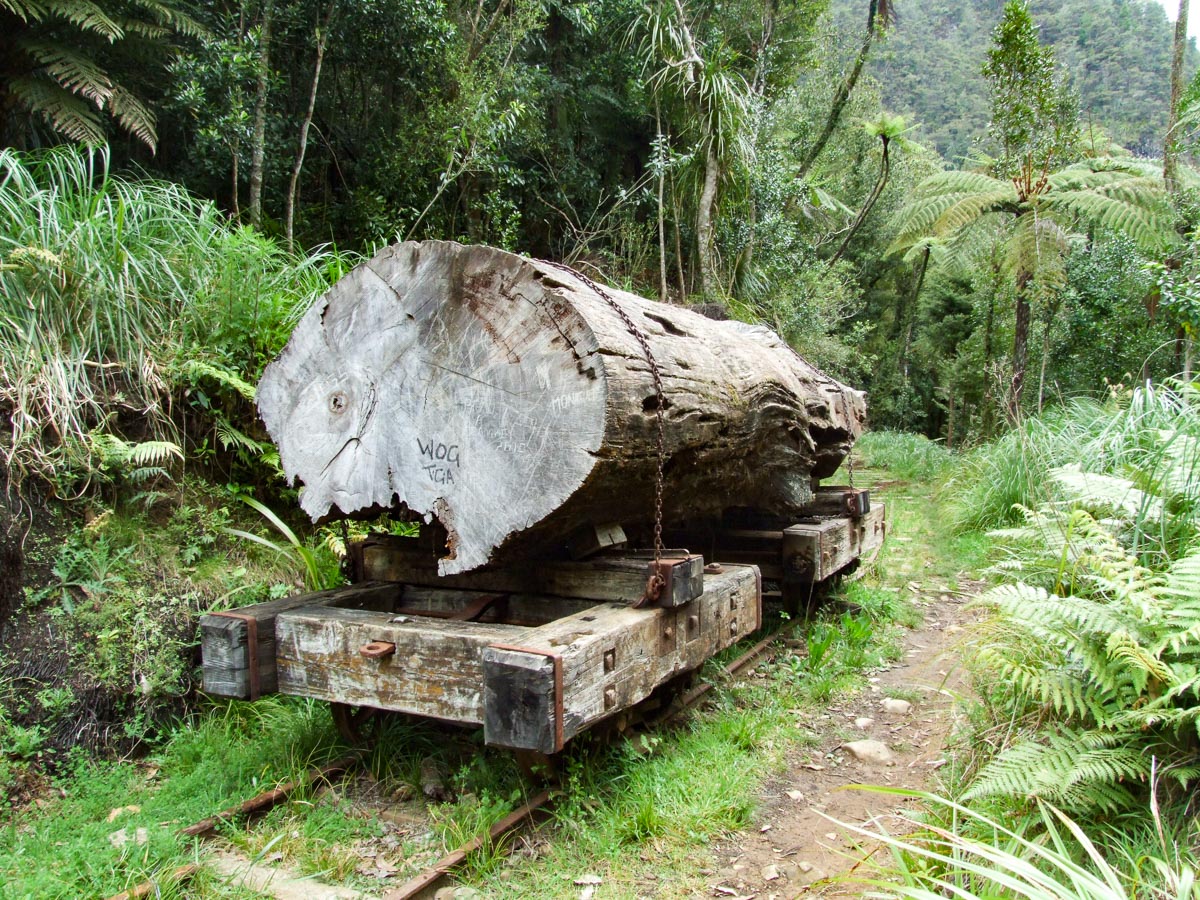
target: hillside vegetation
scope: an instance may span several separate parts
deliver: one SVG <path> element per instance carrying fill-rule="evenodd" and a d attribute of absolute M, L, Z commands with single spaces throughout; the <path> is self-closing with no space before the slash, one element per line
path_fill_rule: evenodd
<path fill-rule="evenodd" d="M 1102 148 L 1110 142 L 1139 156 L 1161 156 L 1170 96 L 1162 89 L 1169 80 L 1173 26 L 1159 3 L 1148 0 L 1036 0 L 1030 4 L 1043 41 L 1056 49 L 1058 60 L 1079 93 L 1082 118 L 1090 139 Z M 879 81 L 883 104 L 918 126 L 916 134 L 954 164 L 978 150 L 989 119 L 988 88 L 981 71 L 993 29 L 1003 8 L 1003 0 L 967 0 L 963 1 L 898 4 L 894 27 L 866 70 Z M 861 4 L 838 0 L 834 5 L 837 22 L 844 27 L 861 24 Z M 1200 61 L 1193 44 L 1188 51 L 1187 70 L 1194 73 Z"/>

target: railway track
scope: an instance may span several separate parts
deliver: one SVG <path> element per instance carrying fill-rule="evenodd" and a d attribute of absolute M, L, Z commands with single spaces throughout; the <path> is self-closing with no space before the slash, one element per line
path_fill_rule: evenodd
<path fill-rule="evenodd" d="M 430 895 L 474 853 L 485 847 L 512 846 L 503 840 L 524 828 L 533 826 L 550 817 L 557 795 L 552 788 L 546 787 L 493 825 L 487 833 L 472 838 L 425 868 L 402 885 L 383 894 L 381 900 L 413 900 Z M 287 800 L 295 793 L 316 784 L 352 774 L 364 764 L 364 754 L 353 753 L 309 770 L 300 778 L 264 791 L 246 800 L 178 830 L 181 835 L 203 839 L 212 836 L 220 824 L 261 815 Z M 638 724 L 651 729 L 662 728 L 689 710 L 696 709 L 719 683 L 720 679 L 701 683 L 676 695 L 668 705 L 641 719 Z M 794 625 L 790 624 L 762 638 L 720 670 L 724 678 L 733 678 L 765 656 L 773 644 L 787 637 Z M 178 884 L 188 880 L 199 870 L 196 865 L 187 865 L 113 896 L 108 900 L 135 900 L 139 898 L 157 896 L 163 884 L 168 882 Z M 617 732 L 627 734 L 628 728 Z"/>

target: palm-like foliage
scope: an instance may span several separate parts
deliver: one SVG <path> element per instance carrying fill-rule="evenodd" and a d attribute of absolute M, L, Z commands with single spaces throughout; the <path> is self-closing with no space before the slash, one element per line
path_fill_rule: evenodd
<path fill-rule="evenodd" d="M 703 290 L 707 293 L 714 289 L 714 220 L 720 183 L 738 168 L 747 166 L 754 155 L 750 126 L 754 110 L 753 93 L 743 76 L 736 70 L 734 53 L 725 45 L 707 46 L 697 39 L 680 0 L 656 0 L 643 8 L 628 37 L 637 42 L 648 84 L 665 103 L 679 108 L 681 127 L 690 146 L 689 154 L 698 177 L 696 220 L 697 257 Z"/>
<path fill-rule="evenodd" d="M 977 172 L 953 171 L 935 174 L 921 183 L 898 217 L 896 235 L 888 252 L 904 252 L 924 238 L 935 237 L 950 241 L 961 238 L 967 229 L 986 216 L 1019 221 L 1021 229 L 1030 229 L 1039 218 L 1049 218 L 1062 227 L 1072 229 L 1084 226 L 1108 229 L 1128 235 L 1147 254 L 1157 254 L 1179 243 L 1173 227 L 1173 217 L 1157 168 L 1147 161 L 1128 159 L 1091 159 L 1072 165 L 1048 176 L 1042 191 L 1022 198 L 1017 184 Z"/>
<path fill-rule="evenodd" d="M 0 0 L 0 91 L 0 114 L 5 132 L 17 130 L 9 123 L 20 109 L 40 117 L 56 132 L 74 141 L 97 145 L 105 142 L 105 116 L 153 150 L 157 141 L 154 115 L 134 91 L 114 77 L 113 70 L 122 55 L 143 56 L 164 51 L 176 35 L 198 35 L 202 28 L 172 0 Z"/>
<path fill-rule="evenodd" d="M 1128 236 L 1147 255 L 1159 255 L 1180 243 L 1173 226 L 1174 217 L 1157 168 L 1145 161 L 1129 159 L 1089 159 L 1033 180 L 1020 177 L 1007 181 L 979 172 L 941 172 L 923 181 L 899 214 L 890 253 L 907 252 L 921 241 L 936 238 L 950 245 L 967 239 L 977 228 L 991 226 L 1004 238 L 1009 272 L 1017 288 L 1016 328 L 1014 333 L 1012 386 L 1008 398 L 1009 413 L 1015 420 L 1023 387 L 1033 286 L 1039 273 L 1050 272 L 1053 278 L 1070 246 L 1070 235 L 1082 229 L 1108 229 Z"/>

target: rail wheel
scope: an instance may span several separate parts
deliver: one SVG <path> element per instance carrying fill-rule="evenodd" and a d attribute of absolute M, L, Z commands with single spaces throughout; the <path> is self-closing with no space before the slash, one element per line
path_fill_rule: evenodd
<path fill-rule="evenodd" d="M 335 727 L 342 738 L 353 747 L 370 746 L 377 739 L 383 711 L 370 706 L 356 706 L 330 701 L 329 706 Z"/>

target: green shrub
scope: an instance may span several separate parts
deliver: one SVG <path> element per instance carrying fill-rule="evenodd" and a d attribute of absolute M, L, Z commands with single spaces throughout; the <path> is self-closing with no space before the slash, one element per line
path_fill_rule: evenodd
<path fill-rule="evenodd" d="M 214 429 L 227 450 L 237 443 L 237 416 L 249 419 L 249 403 L 238 386 L 256 378 L 265 360 L 280 347 L 295 316 L 342 270 L 342 261 L 325 253 L 292 259 L 266 237 L 229 225 L 213 204 L 195 199 L 175 184 L 121 178 L 110 172 L 107 152 L 61 147 L 34 154 L 0 149 L 0 410 L 10 419 L 11 440 L 1 448 L 15 476 L 33 475 L 53 485 L 61 495 L 82 491 L 95 479 L 111 479 L 113 466 L 133 469 L 164 464 L 183 441 L 178 400 Z M 156 453 L 135 450 L 147 441 L 159 447 Z"/>
<path fill-rule="evenodd" d="M 1029 461 L 1014 495 L 1033 493 L 1034 470 L 1041 503 L 1034 509 L 1016 504 L 1010 512 L 1023 518 L 1020 525 L 991 533 L 1007 554 L 994 568 L 1006 581 L 980 598 L 998 614 L 979 639 L 984 688 L 998 722 L 1016 723 L 1002 752 L 982 766 L 964 795 L 968 799 L 1002 796 L 1047 800 L 1071 812 L 1094 815 L 1142 806 L 1154 772 L 1181 792 L 1190 790 L 1200 775 L 1200 516 L 1200 480 L 1200 425 L 1196 393 L 1187 386 L 1168 390 L 1148 385 L 1135 391 L 1123 405 L 1106 409 L 1077 407 L 1047 421 L 1032 422 L 982 456 L 995 461 Z"/>
<path fill-rule="evenodd" d="M 1200 517 L 1194 484 L 1200 461 L 1196 443 L 1200 438 L 1200 407 L 1195 389 L 1183 384 L 1157 385 L 1148 383 L 1123 396 L 1104 403 L 1080 400 L 1027 420 L 997 440 L 965 454 L 947 484 L 955 525 L 961 530 L 983 530 L 1015 523 L 1022 519 L 1018 507 L 1032 508 L 1061 497 L 1061 483 L 1051 478 L 1051 470 L 1074 464 L 1087 474 L 1133 477 L 1160 492 L 1177 513 Z"/>

